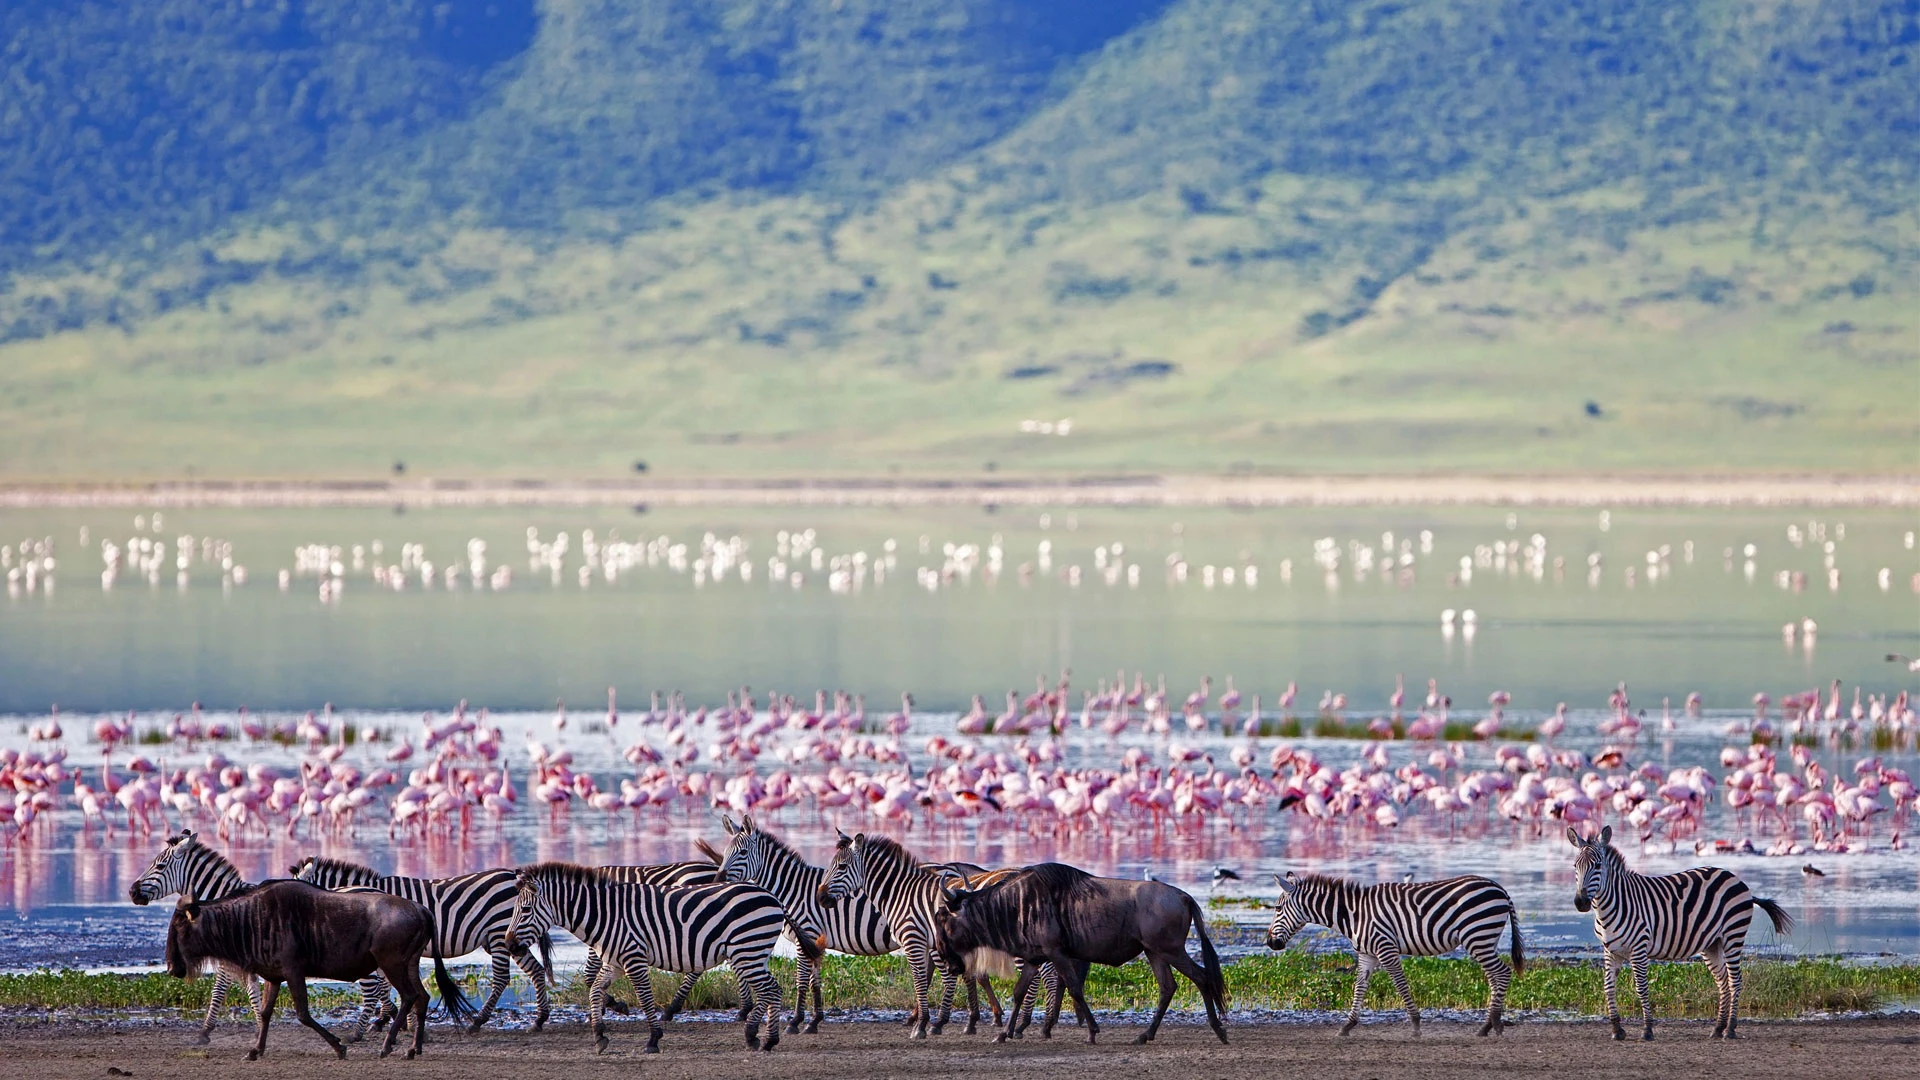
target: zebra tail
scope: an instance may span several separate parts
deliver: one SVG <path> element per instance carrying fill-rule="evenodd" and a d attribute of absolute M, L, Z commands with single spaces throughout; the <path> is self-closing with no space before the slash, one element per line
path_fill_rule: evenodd
<path fill-rule="evenodd" d="M 1517 909 L 1510 905 L 1509 918 L 1511 936 L 1510 957 L 1513 974 L 1516 978 L 1522 974 L 1524 969 L 1524 952 L 1519 924 L 1517 916 Z"/>
<path fill-rule="evenodd" d="M 458 984 L 451 976 L 444 962 L 436 929 L 432 936 L 432 950 L 435 982 L 443 1005 L 454 1022 L 462 1022 L 471 1018 L 477 1011 L 465 997 Z"/>
<path fill-rule="evenodd" d="M 701 838 L 696 840 L 696 847 L 701 856 L 713 863 L 716 868 L 720 866 L 724 860 L 723 854 L 712 846 L 707 840 Z"/>
<path fill-rule="evenodd" d="M 551 957 L 552 942 L 550 931 L 543 931 L 537 941 L 541 954 L 541 961 L 546 974 L 548 985 L 554 986 L 556 978 Z"/>
<path fill-rule="evenodd" d="M 824 955 L 824 935 L 817 933 L 811 933 L 799 923 L 789 917 L 787 924 L 799 951 L 811 962 L 818 964 Z"/>
<path fill-rule="evenodd" d="M 1194 924 L 1201 946 L 1204 980 L 1200 988 L 1203 994 L 1211 998 L 1220 1012 L 1224 1014 L 1226 1007 L 1226 983 L 1221 962 L 1207 930 L 1204 912 L 1192 896 L 1181 891 Z"/>
<path fill-rule="evenodd" d="M 1755 897 L 1753 902 L 1770 916 L 1776 935 L 1790 935 L 1794 926 L 1794 918 L 1774 900 Z"/>

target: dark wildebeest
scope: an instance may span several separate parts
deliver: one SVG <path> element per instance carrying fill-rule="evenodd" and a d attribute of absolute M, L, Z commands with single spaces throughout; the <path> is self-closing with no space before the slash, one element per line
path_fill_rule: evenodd
<path fill-rule="evenodd" d="M 417 967 L 423 954 L 432 948 L 436 981 L 450 1016 L 463 1020 L 471 1010 L 445 966 L 435 943 L 431 915 L 413 901 L 371 890 L 333 892 L 294 879 L 265 882 L 248 893 L 202 904 L 184 895 L 177 906 L 167 936 L 167 971 L 177 978 L 192 978 L 209 959 L 232 972 L 245 972 L 266 981 L 258 1022 L 258 1042 L 246 1057 L 255 1061 L 263 1052 L 281 981 L 287 983 L 300 1022 L 318 1032 L 342 1059 L 347 1054 L 343 1043 L 311 1016 L 305 980 L 315 978 L 352 982 L 379 970 L 401 996 L 400 1016 L 412 1015 L 414 1038 L 406 1057 L 413 1058 L 423 1048 L 428 997 Z M 388 1032 L 381 1056 L 391 1053 L 398 1035 L 398 1022 Z"/>
<path fill-rule="evenodd" d="M 935 949 L 945 962 L 960 971 L 969 952 L 983 948 L 1000 950 L 1025 962 L 1013 999 L 1022 1002 L 1042 962 L 1055 964 L 1093 1043 L 1099 1027 L 1083 996 L 1085 963 L 1120 966 L 1145 952 L 1159 986 L 1160 1000 L 1150 1026 L 1135 1041 L 1142 1044 L 1154 1038 L 1175 991 L 1173 968 L 1187 976 L 1199 990 L 1213 1031 L 1224 1044 L 1225 982 L 1220 961 L 1208 935 L 1202 911 L 1190 895 L 1162 882 L 1099 878 L 1064 864 L 1043 862 L 980 888 L 945 888 L 945 902 L 935 914 Z M 1190 929 L 1198 935 L 1205 967 L 1188 957 L 1185 943 Z M 1016 1033 L 1012 1018 L 997 1042 Z M 1042 1034 L 1049 1034 L 1055 1018 L 1050 1009 Z"/>

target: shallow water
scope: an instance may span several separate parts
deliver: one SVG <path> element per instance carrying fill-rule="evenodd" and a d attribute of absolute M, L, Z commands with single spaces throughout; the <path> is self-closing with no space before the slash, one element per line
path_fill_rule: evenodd
<path fill-rule="evenodd" d="M 1433 677 L 1471 720 L 1494 688 L 1512 692 L 1511 724 L 1526 728 L 1564 699 L 1576 709 L 1565 743 L 1592 750 L 1607 691 L 1623 680 L 1651 718 L 1635 760 L 1717 766 L 1726 723 L 1752 715 L 1748 699 L 1844 683 L 1888 696 L 1916 682 L 1881 656 L 1920 642 L 1911 514 L 1663 511 L 1597 512 L 1403 509 L 1230 512 L 1089 510 L 987 514 L 976 511 L 503 511 L 499 512 L 169 511 L 159 530 L 118 511 L 0 513 L 0 543 L 50 538 L 58 558 L 54 590 L 17 581 L 0 606 L 0 745 L 25 747 L 25 729 L 60 703 L 75 761 L 98 760 L 81 738 L 98 713 L 137 710 L 148 727 L 199 699 L 217 716 L 236 708 L 306 711 L 330 700 L 361 725 L 410 731 L 422 709 L 447 710 L 460 697 L 490 708 L 523 781 L 522 732 L 551 740 L 554 700 L 573 703 L 566 743 L 604 786 L 629 771 L 610 736 L 582 731 L 614 684 L 630 726 L 652 690 L 685 690 L 690 705 L 715 704 L 741 683 L 810 697 L 819 686 L 861 692 L 876 719 L 907 689 L 923 708 L 905 745 L 912 755 L 978 692 L 996 713 L 1005 692 L 1071 665 L 1077 692 L 1118 669 L 1165 677 L 1177 700 L 1208 673 L 1272 704 L 1287 682 L 1298 682 L 1303 717 L 1326 690 L 1346 693 L 1351 717 L 1383 711 L 1396 672 L 1406 675 L 1410 709 Z M 1571 910 L 1568 848 L 1553 829 L 1539 837 L 1483 816 L 1448 824 L 1417 815 L 1396 830 L 1325 827 L 1269 811 L 1256 821 L 1067 832 L 990 822 L 915 828 L 906 839 L 925 855 L 1003 865 L 1055 858 L 1125 877 L 1149 872 L 1205 895 L 1213 866 L 1232 866 L 1258 894 L 1257 874 L 1284 869 L 1341 872 L 1373 881 L 1477 871 L 1505 881 L 1523 910 L 1530 948 L 1582 947 L 1592 927 Z M 160 838 L 84 827 L 69 809 L 48 828 L 0 851 L 0 969 L 59 963 L 109 967 L 156 957 L 168 908 L 135 909 L 123 898 Z M 1865 853 L 1816 857 L 1827 877 L 1802 876 L 1799 858 L 1633 854 L 1640 869 L 1664 870 L 1716 860 L 1789 905 L 1803 925 L 1789 942 L 1756 930 L 1754 947 L 1781 951 L 1920 954 L 1920 857 L 1891 849 L 1885 817 Z M 542 858 L 635 863 L 689 857 L 694 837 L 719 835 L 710 814 L 686 808 L 615 822 L 578 804 L 553 816 L 525 804 L 513 819 L 454 840 L 388 844 L 383 822 L 321 847 L 404 873 L 436 874 Z M 375 587 L 369 568 L 416 542 L 441 569 L 485 540 L 489 573 L 512 566 L 506 588 L 422 588 L 411 565 L 404 591 Z M 581 584 L 583 528 L 601 541 L 668 538 L 654 562 Z M 103 589 L 99 541 L 139 535 L 168 544 L 156 576 L 127 572 Z M 254 877 L 280 871 L 315 844 L 274 834 L 232 843 L 236 863 Z M 315 575 L 275 579 L 303 543 L 340 546 L 345 587 L 323 602 Z M 743 540 L 752 581 L 696 574 L 704 534 Z M 1164 762 L 1162 740 L 1135 734 L 1118 743 L 1074 730 L 1069 762 L 1110 766 L 1134 743 Z M 824 862 L 834 823 L 794 807 L 772 822 Z M 1710 711 L 1659 740 L 1660 702 L 1700 691 Z M 780 584 L 768 581 L 777 532 L 810 530 L 825 556 L 787 554 Z M 894 541 L 891 573 L 831 587 L 834 555 L 883 560 Z M 529 566 L 527 527 L 571 540 L 559 572 Z M 1293 739 L 1340 768 L 1362 743 Z M 200 537 L 226 542 L 246 581 L 201 557 Z M 1476 610 L 1475 632 L 1442 633 L 1443 608 Z M 1175 738 L 1224 758 L 1229 740 L 1177 730 Z M 1866 750 L 1822 749 L 1829 770 L 1845 774 Z M 197 538 L 183 588 L 174 567 L 181 533 Z M 1384 575 L 1385 531 L 1414 558 Z M 1741 827 L 1711 815 L 1699 837 L 1739 839 Z M 1424 758 L 1429 747 L 1392 743 L 1393 766 Z M 292 762 L 293 753 L 264 745 L 235 758 Z M 1331 575 L 1315 559 L 1323 537 L 1340 556 Z M 1468 767 L 1488 765 L 1491 745 L 1472 744 Z M 987 566 L 996 534 L 1004 554 L 998 575 Z M 1807 618 L 1819 626 L 1811 648 L 1796 628 Z M 1524 554 L 1538 533 L 1546 547 L 1537 565 Z M 1888 758 L 1913 772 L 1910 750 Z"/>

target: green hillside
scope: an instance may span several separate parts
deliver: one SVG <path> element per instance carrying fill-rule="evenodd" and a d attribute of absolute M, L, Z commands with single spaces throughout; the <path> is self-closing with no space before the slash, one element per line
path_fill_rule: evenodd
<path fill-rule="evenodd" d="M 310 1 L 300 4 L 11 5 L 1 17 L 0 139 L 24 150 L 0 157 L 0 477 L 367 475 L 404 460 L 415 474 L 613 475 L 640 461 L 674 473 L 1608 469 L 1914 472 L 1920 452 L 1920 6 L 1913 3 L 1226 2 L 1020 4 L 1007 0 L 397 5 Z M 1068 436 L 1021 430 L 1069 418 Z"/>

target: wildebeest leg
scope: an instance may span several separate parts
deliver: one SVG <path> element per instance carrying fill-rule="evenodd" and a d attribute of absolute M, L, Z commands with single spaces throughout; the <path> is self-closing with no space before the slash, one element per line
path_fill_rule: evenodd
<path fill-rule="evenodd" d="M 257 1060 L 264 1052 L 273 1010 L 277 1001 L 280 985 L 277 981 L 268 981 L 263 991 L 261 1007 L 258 1016 L 258 1036 L 256 1046 L 247 1054 L 247 1060 L 252 1061 Z"/>
<path fill-rule="evenodd" d="M 650 1025 L 650 1038 L 642 1052 L 648 1054 L 658 1053 L 660 1040 L 664 1033 L 660 1013 L 652 992 L 649 960 L 644 954 L 627 958 L 626 967 L 629 978 L 634 987 L 637 1001 Z"/>
<path fill-rule="evenodd" d="M 301 1023 L 320 1034 L 332 1048 L 339 1058 L 344 1059 L 346 1055 L 346 1046 L 311 1015 L 308 1004 L 307 989 L 304 977 L 297 974 L 288 979 L 288 988 L 297 1017 Z"/>
<path fill-rule="evenodd" d="M 537 1001 L 537 1012 L 533 1027 L 535 1031 L 540 1031 L 549 1017 L 551 1006 L 551 976 L 529 950 L 526 954 L 517 959 L 518 964 L 535 986 Z"/>
<path fill-rule="evenodd" d="M 1071 996 L 1077 1013 L 1084 1021 L 1088 1030 L 1090 1045 L 1097 1041 L 1099 1026 L 1084 996 L 1084 984 L 1078 965 L 1070 961 L 1055 962 L 1055 966 L 1066 986 L 1067 991 Z"/>
<path fill-rule="evenodd" d="M 1153 1040 L 1175 993 L 1176 985 L 1168 958 L 1159 954 L 1149 954 L 1149 962 L 1160 991 L 1159 1001 L 1153 1017 L 1147 1029 L 1136 1038 L 1136 1044 L 1144 1044 Z"/>
<path fill-rule="evenodd" d="M 428 993 L 419 975 L 419 955 L 408 955 L 382 968 L 400 998 L 396 1020 L 390 1028 L 381 1053 L 384 1058 L 394 1047 L 403 1020 L 410 1019 L 413 1030 L 413 1038 L 406 1056 L 411 1060 L 422 1052 L 426 1036 L 426 1017 L 429 1001 Z"/>
<path fill-rule="evenodd" d="M 1003 1010 L 989 978 L 981 975 L 978 979 L 979 988 L 984 992 L 993 1015 L 993 1025 L 998 1028 L 1003 1022 Z M 974 1034 L 973 1028 L 970 1024 L 968 1034 Z"/>
<path fill-rule="evenodd" d="M 1022 963 L 1019 968 L 1019 976 L 1012 996 L 1016 1002 L 1025 1000 L 1035 978 L 1036 966 L 1029 963 Z M 1017 1027 L 1022 1013 L 1017 1008 L 1009 1012 L 1006 1027 L 996 1038 L 995 1042 L 1004 1042 L 1018 1035 Z"/>
<path fill-rule="evenodd" d="M 1175 970 L 1186 976 L 1199 991 L 1204 985 L 1205 971 L 1186 953 L 1183 945 L 1166 957 Z M 1218 1003 L 1202 990 L 1200 995 L 1205 1007 L 1210 1027 L 1223 1044 L 1227 1041 L 1223 1020 L 1224 1001 Z"/>

